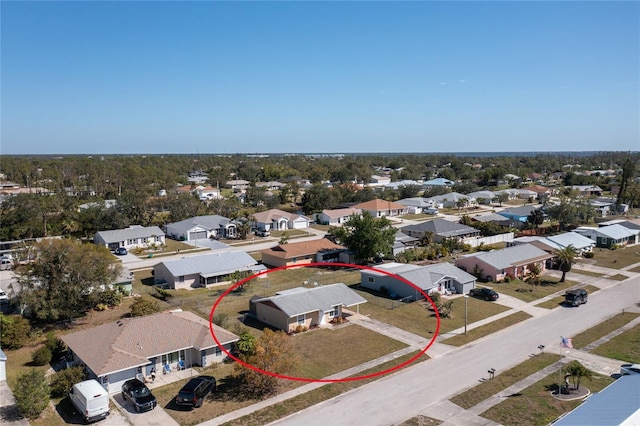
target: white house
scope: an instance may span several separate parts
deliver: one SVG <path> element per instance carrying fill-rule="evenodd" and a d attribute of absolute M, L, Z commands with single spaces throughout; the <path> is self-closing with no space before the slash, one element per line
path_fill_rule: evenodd
<path fill-rule="evenodd" d="M 237 238 L 237 228 L 236 223 L 225 217 L 218 215 L 207 215 L 205 216 L 198 216 L 165 225 L 165 234 L 176 240 L 189 241 L 200 239 L 215 238 Z"/>
<path fill-rule="evenodd" d="M 255 220 L 255 224 L 258 229 L 267 231 L 274 230 L 301 229 L 308 228 L 310 223 L 310 219 L 302 215 L 292 213 L 277 209 L 271 209 L 263 212 L 255 213 L 253 216 Z"/>
<path fill-rule="evenodd" d="M 165 234 L 158 226 L 145 227 L 134 225 L 128 228 L 122 229 L 97 232 L 94 236 L 94 244 L 101 245 L 113 250 L 119 247 L 123 247 L 128 250 L 136 248 L 148 248 L 154 245 L 165 245 Z"/>
<path fill-rule="evenodd" d="M 320 213 L 316 215 L 317 219 L 316 220 L 319 224 L 337 226 L 341 226 L 350 219 L 352 215 L 360 216 L 363 212 L 359 209 L 353 208 L 346 208 L 344 209 L 325 209 Z"/>

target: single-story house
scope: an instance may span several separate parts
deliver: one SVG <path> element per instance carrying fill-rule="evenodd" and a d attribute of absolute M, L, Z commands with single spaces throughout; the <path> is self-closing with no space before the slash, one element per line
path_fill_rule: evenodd
<path fill-rule="evenodd" d="M 118 289 L 125 294 L 130 295 L 132 291 L 132 283 L 134 279 L 133 273 L 125 266 L 121 266 L 120 273 L 112 284 L 113 287 Z"/>
<path fill-rule="evenodd" d="M 520 228 L 523 224 L 518 220 L 510 219 L 504 216 L 494 213 L 489 213 L 487 214 L 480 214 L 470 217 L 473 221 L 485 223 L 489 222 L 494 223 L 501 226 L 513 228 Z"/>
<path fill-rule="evenodd" d="M 259 265 L 257 261 L 244 251 L 227 251 L 194 256 L 184 257 L 180 259 L 163 261 L 154 266 L 154 282 L 161 284 L 166 284 L 173 289 L 180 289 L 201 287 L 230 281 L 230 275 L 237 271 L 256 273 L 266 270 L 265 265 Z"/>
<path fill-rule="evenodd" d="M 275 267 L 312 263 L 315 262 L 334 262 L 351 263 L 350 254 L 347 248 L 341 245 L 337 244 L 326 238 L 314 240 L 282 244 L 261 251 L 261 259 L 263 264 Z"/>
<path fill-rule="evenodd" d="M 71 365 L 80 364 L 85 366 L 90 377 L 99 381 L 110 394 L 120 392 L 122 384 L 127 380 L 134 378 L 143 378 L 149 376 L 153 368 L 158 373 L 168 364 L 173 370 L 181 360 L 186 368 L 194 366 L 206 367 L 224 360 L 226 355 L 214 340 L 209 328 L 209 321 L 190 312 L 178 310 L 138 317 L 125 318 L 91 328 L 61 336 L 69 351 L 68 363 Z M 214 324 L 212 324 L 217 340 L 229 351 L 238 336 Z"/>
<path fill-rule="evenodd" d="M 294 332 L 298 326 L 309 328 L 326 324 L 334 318 L 341 317 L 343 313 L 341 308 L 356 306 L 366 303 L 365 299 L 342 283 L 307 288 L 303 286 L 279 292 L 274 296 L 250 300 L 249 313 L 260 321 L 273 327 L 288 332 Z"/>
<path fill-rule="evenodd" d="M 450 193 L 434 196 L 426 199 L 429 202 L 436 203 L 444 207 L 451 208 L 457 208 L 459 200 L 466 200 L 467 204 L 467 207 L 472 206 L 476 204 L 476 199 L 460 193 L 454 192 L 450 192 Z"/>
<path fill-rule="evenodd" d="M 250 183 L 249 181 L 239 179 L 235 179 L 226 182 L 226 185 L 230 187 L 234 192 L 244 192 L 249 187 Z"/>
<path fill-rule="evenodd" d="M 631 229 L 619 224 L 615 224 L 598 228 L 586 227 L 577 227 L 574 231 L 596 242 L 596 247 L 609 248 L 613 246 L 621 246 L 638 244 L 639 240 L 640 230 L 635 229 Z"/>
<path fill-rule="evenodd" d="M 422 183 L 414 180 L 403 180 L 399 181 L 391 182 L 383 186 L 387 189 L 392 189 L 397 190 L 403 187 L 407 187 L 412 186 L 420 187 L 421 190 L 422 188 Z"/>
<path fill-rule="evenodd" d="M 597 185 L 574 185 L 570 187 L 570 189 L 579 192 L 581 195 L 586 196 L 593 196 L 591 195 L 599 196 L 601 195 L 603 190 Z"/>
<path fill-rule="evenodd" d="M 507 244 L 511 246 L 523 244 L 532 244 L 541 249 L 550 253 L 553 253 L 557 250 L 561 250 L 569 246 L 571 246 L 581 255 L 592 250 L 595 245 L 594 241 L 578 233 L 572 231 L 552 236 L 528 236 L 516 238 Z"/>
<path fill-rule="evenodd" d="M 482 252 L 474 253 L 462 256 L 455 260 L 455 265 L 464 270 L 480 277 L 488 281 L 500 281 L 507 277 L 515 278 L 524 278 L 535 265 L 543 272 L 546 268 L 546 261 L 555 256 L 531 244 L 522 244 L 503 249 L 486 252 Z"/>
<path fill-rule="evenodd" d="M 266 182 L 256 182 L 256 188 L 265 188 L 265 190 L 270 191 L 277 191 L 282 189 L 286 184 L 276 181 L 270 181 Z"/>
<path fill-rule="evenodd" d="M 134 225 L 124 229 L 101 231 L 97 232 L 94 236 L 94 244 L 104 246 L 111 250 L 114 250 L 119 247 L 123 247 L 129 250 L 135 248 L 148 248 L 154 245 L 165 245 L 165 234 L 158 226 L 143 227 L 138 225 Z"/>
<path fill-rule="evenodd" d="M 640 230 L 640 219 L 633 219 L 629 220 L 619 219 L 614 219 L 607 221 L 598 223 L 598 226 L 601 227 L 618 224 L 632 230 Z"/>
<path fill-rule="evenodd" d="M 419 238 L 413 237 L 406 234 L 399 230 L 398 230 L 394 237 L 394 241 L 392 247 L 392 255 L 396 255 L 405 251 L 408 249 L 414 248 L 419 242 Z"/>
<path fill-rule="evenodd" d="M 478 191 L 467 194 L 467 196 L 476 200 L 478 204 L 486 204 L 484 205 L 492 204 L 496 195 L 491 191 L 485 190 L 483 191 Z"/>
<path fill-rule="evenodd" d="M 391 183 L 391 177 L 389 176 L 385 176 L 371 175 L 371 180 L 368 186 L 382 186 Z"/>
<path fill-rule="evenodd" d="M 253 216 L 255 220 L 255 225 L 257 229 L 265 231 L 277 230 L 300 229 L 308 228 L 311 220 L 305 216 L 276 209 L 271 209 L 262 212 L 256 213 Z"/>
<path fill-rule="evenodd" d="M 190 241 L 199 239 L 216 238 L 236 238 L 238 234 L 237 229 L 237 224 L 229 219 L 219 215 L 207 215 L 205 216 L 197 216 L 177 222 L 170 223 L 165 225 L 165 233 L 172 239 L 183 241 Z"/>
<path fill-rule="evenodd" d="M 444 178 L 433 178 L 435 179 L 428 180 L 422 183 L 426 187 L 446 187 L 454 185 L 455 182 L 452 181 Z"/>
<path fill-rule="evenodd" d="M 394 274 L 403 278 L 414 284 L 427 294 L 434 292 L 445 294 L 457 293 L 466 294 L 470 289 L 475 288 L 476 277 L 449 263 L 444 262 L 425 266 L 399 263 L 389 263 L 376 266 L 376 268 L 394 275 L 390 275 L 378 271 L 368 270 L 361 270 L 361 286 L 380 292 L 386 293 L 393 298 L 409 298 L 414 301 L 423 298 L 422 294 L 415 288 L 397 279 Z"/>
<path fill-rule="evenodd" d="M 316 215 L 316 222 L 323 225 L 341 226 L 350 219 L 352 215 L 360 216 L 363 212 L 359 209 L 355 208 L 346 208 L 342 209 L 326 209 Z"/>
<path fill-rule="evenodd" d="M 380 199 L 376 199 L 356 204 L 353 207 L 369 213 L 372 217 L 376 218 L 388 216 L 400 216 L 408 213 L 407 207 L 401 204 Z"/>
<path fill-rule="evenodd" d="M 533 211 L 537 210 L 542 207 L 538 205 L 526 205 L 510 208 L 508 208 L 498 212 L 498 214 L 507 218 L 519 221 L 524 223 L 527 222 L 529 216 Z"/>
<path fill-rule="evenodd" d="M 443 204 L 433 200 L 420 197 L 415 197 L 411 198 L 407 198 L 396 201 L 401 204 L 407 207 L 409 214 L 418 214 L 428 212 L 433 212 L 440 208 L 443 208 Z"/>
<path fill-rule="evenodd" d="M 453 238 L 462 239 L 479 236 L 480 234 L 480 230 L 458 223 L 444 219 L 437 218 L 433 220 L 405 226 L 399 229 L 404 233 L 415 238 L 421 238 L 427 233 L 432 233 L 434 241 L 439 242 L 446 238 Z"/>
<path fill-rule="evenodd" d="M 221 196 L 220 189 L 209 186 L 198 186 L 195 190 L 195 192 L 198 196 L 201 201 L 225 198 Z"/>
<path fill-rule="evenodd" d="M 518 193 L 518 198 L 523 199 L 529 199 L 529 198 L 533 199 L 537 199 L 538 197 L 538 193 L 532 190 L 525 188 L 519 188 L 521 189 L 517 189 Z"/>
<path fill-rule="evenodd" d="M 511 188 L 507 189 L 494 191 L 492 192 L 497 196 L 501 194 L 506 194 L 507 196 L 507 200 L 513 200 L 518 198 L 519 194 L 518 190 L 516 189 Z"/>

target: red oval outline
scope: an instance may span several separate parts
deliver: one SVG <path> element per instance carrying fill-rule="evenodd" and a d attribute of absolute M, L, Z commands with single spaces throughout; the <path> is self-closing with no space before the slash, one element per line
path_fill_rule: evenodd
<path fill-rule="evenodd" d="M 330 383 L 345 382 L 363 380 L 388 374 L 399 369 L 403 368 L 416 360 L 425 353 L 433 344 L 439 333 L 440 325 L 440 317 L 437 309 L 431 298 L 420 288 L 406 279 L 390 272 L 372 267 L 347 263 L 331 262 L 314 262 L 310 263 L 297 265 L 288 265 L 271 269 L 257 273 L 240 281 L 228 289 L 221 295 L 217 299 L 212 308 L 209 319 L 209 326 L 211 334 L 215 342 L 226 355 L 242 365 L 253 370 L 274 377 L 294 381 L 326 383 Z M 315 379 L 283 375 L 264 370 L 247 363 L 246 363 L 230 353 L 220 342 L 216 336 L 213 327 L 213 318 L 215 310 L 223 298 L 236 288 L 253 279 L 266 274 L 288 269 L 292 269 L 304 267 L 336 267 L 355 268 L 363 270 L 372 270 L 393 277 L 418 290 L 433 307 L 437 319 L 436 329 L 433 336 L 425 348 L 408 360 L 398 365 L 382 371 L 361 376 L 349 377 L 338 379 Z"/>

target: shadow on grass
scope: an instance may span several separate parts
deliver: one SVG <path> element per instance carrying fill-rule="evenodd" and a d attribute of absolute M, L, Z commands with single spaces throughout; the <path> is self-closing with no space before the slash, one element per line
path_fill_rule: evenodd
<path fill-rule="evenodd" d="M 86 424 L 86 422 L 82 415 L 75 408 L 68 397 L 61 400 L 55 407 L 56 411 L 64 421 L 65 423 L 70 424 Z"/>

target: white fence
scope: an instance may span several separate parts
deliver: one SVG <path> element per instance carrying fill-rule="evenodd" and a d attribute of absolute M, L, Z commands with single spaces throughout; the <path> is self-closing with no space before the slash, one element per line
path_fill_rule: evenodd
<path fill-rule="evenodd" d="M 482 244 L 486 245 L 490 245 L 499 243 L 504 242 L 509 242 L 513 241 L 514 237 L 514 232 L 508 232 L 510 233 L 501 234 L 488 237 L 477 237 L 467 238 L 463 240 L 463 243 L 468 244 L 472 247 L 477 247 Z"/>

